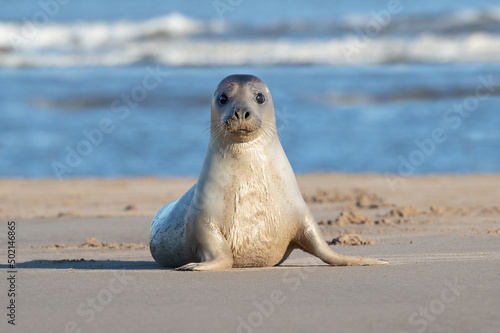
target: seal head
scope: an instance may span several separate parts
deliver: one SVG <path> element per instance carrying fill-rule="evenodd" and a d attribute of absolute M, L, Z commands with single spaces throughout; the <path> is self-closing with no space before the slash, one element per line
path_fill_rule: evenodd
<path fill-rule="evenodd" d="M 221 136 L 234 142 L 249 142 L 255 140 L 267 130 L 275 128 L 275 119 L 273 102 L 269 91 L 267 87 L 258 77 L 251 75 L 231 75 L 222 80 L 219 84 L 212 97 L 211 114 L 211 123 L 212 133 Z"/>

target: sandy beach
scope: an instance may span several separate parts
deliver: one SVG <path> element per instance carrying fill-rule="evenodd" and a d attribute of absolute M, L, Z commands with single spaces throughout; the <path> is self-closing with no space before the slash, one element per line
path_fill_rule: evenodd
<path fill-rule="evenodd" d="M 197 179 L 130 178 L 126 179 L 25 180 L 0 179 L 0 215 L 4 223 L 1 242 L 6 249 L 8 221 L 16 221 L 15 324 L 23 332 L 194 332 L 198 331 L 217 332 L 349 332 L 360 331 L 383 332 L 496 332 L 500 324 L 498 291 L 500 266 L 500 175 L 434 176 L 407 178 L 392 186 L 385 176 L 326 173 L 298 175 L 299 186 L 332 248 L 339 253 L 374 257 L 389 260 L 389 266 L 369 267 L 331 267 L 298 250 L 280 267 L 260 269 L 236 269 L 220 272 L 179 272 L 159 267 L 148 254 L 149 223 L 159 207 L 183 194 Z M 3 251 L 1 288 L 4 312 L 8 303 L 7 254 Z M 2 330 L 14 331 L 4 313 Z"/>

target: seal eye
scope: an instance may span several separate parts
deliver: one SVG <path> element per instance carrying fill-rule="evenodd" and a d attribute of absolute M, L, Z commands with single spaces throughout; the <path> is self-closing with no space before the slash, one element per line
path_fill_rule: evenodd
<path fill-rule="evenodd" d="M 227 95 L 223 93 L 219 96 L 219 104 L 221 104 L 222 105 L 227 103 L 228 99 Z"/>
<path fill-rule="evenodd" d="M 256 102 L 259 104 L 263 104 L 265 101 L 265 97 L 262 93 L 258 93 L 255 98 Z"/>

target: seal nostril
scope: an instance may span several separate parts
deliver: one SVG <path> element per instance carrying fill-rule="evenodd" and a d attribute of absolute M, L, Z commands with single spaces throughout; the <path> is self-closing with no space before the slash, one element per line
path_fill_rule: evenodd
<path fill-rule="evenodd" d="M 249 111 L 238 109 L 233 109 L 233 112 L 231 118 L 234 120 L 238 121 L 242 121 L 251 117 L 251 112 Z"/>

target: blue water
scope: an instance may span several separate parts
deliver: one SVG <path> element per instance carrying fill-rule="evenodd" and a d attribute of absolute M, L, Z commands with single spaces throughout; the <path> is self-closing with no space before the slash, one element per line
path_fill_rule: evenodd
<path fill-rule="evenodd" d="M 355 44 L 356 31 L 363 31 L 373 19 L 373 13 L 387 10 L 387 1 L 354 1 L 333 3 L 329 1 L 285 2 L 243 1 L 220 15 L 211 1 L 72 1 L 57 7 L 53 4 L 48 13 L 35 2 L 20 1 L 3 5 L 0 17 L 0 177 L 54 177 L 155 175 L 164 176 L 195 176 L 200 170 L 209 137 L 208 127 L 211 95 L 218 82 L 228 74 L 249 73 L 259 76 L 270 88 L 274 101 L 281 141 L 294 170 L 299 173 L 315 171 L 375 172 L 405 175 L 432 173 L 492 173 L 500 171 L 500 11 L 497 1 L 400 1 L 401 11 L 367 39 L 367 44 Z M 32 20 L 44 13 L 54 14 L 43 24 Z M 36 32 L 22 35 L 28 21 L 36 25 Z M 353 59 L 346 56 L 344 47 L 354 47 Z M 23 43 L 14 44 L 11 36 L 23 37 Z M 151 88 L 146 90 L 143 82 L 146 77 Z M 151 71 L 159 73 L 156 80 L 150 76 Z M 135 99 L 125 101 L 126 95 L 135 95 Z M 484 88 L 484 81 L 493 82 Z"/>

